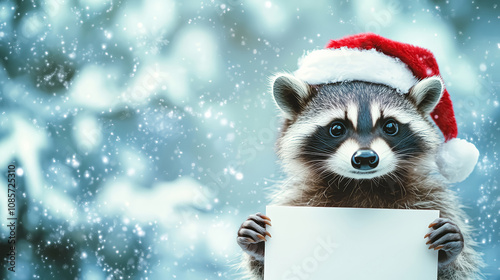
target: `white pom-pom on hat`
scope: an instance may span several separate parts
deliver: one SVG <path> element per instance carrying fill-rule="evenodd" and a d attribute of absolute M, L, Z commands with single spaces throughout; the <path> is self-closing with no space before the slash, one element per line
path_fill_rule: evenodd
<path fill-rule="evenodd" d="M 452 183 L 460 182 L 466 179 L 474 169 L 479 156 L 479 152 L 475 146 L 463 139 L 454 138 L 446 142 L 442 143 L 436 155 L 436 162 L 440 172 L 446 179 Z"/>

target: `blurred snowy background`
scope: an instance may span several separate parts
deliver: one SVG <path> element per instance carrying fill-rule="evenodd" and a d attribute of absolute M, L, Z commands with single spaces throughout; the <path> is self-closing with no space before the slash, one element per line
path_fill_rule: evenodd
<path fill-rule="evenodd" d="M 279 122 L 278 113 L 268 92 L 268 77 L 277 71 L 296 69 L 297 59 L 307 50 L 323 47 L 329 39 L 367 31 L 428 48 L 434 52 L 454 104 L 459 124 L 459 137 L 474 142 L 481 152 L 478 167 L 468 180 L 455 186 L 477 231 L 476 237 L 488 266 L 483 271 L 489 279 L 500 279 L 500 199 L 498 162 L 500 66 L 500 7 L 493 1 L 414 1 L 410 4 L 394 1 L 319 1 L 251 0 L 161 1 L 71 0 L 24 1 L 1 0 L 0 5 L 0 153 L 1 244 L 2 257 L 0 279 L 235 279 L 240 250 L 235 241 L 236 231 L 248 214 L 265 210 L 268 188 L 282 177 L 273 148 Z M 7 231 L 6 220 L 7 166 L 12 163 L 17 165 L 18 192 L 17 213 L 19 218 L 16 274 L 6 270 Z"/>

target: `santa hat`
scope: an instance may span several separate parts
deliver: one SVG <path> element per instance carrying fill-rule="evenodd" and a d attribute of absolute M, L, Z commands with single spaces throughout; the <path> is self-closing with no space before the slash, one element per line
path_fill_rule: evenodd
<path fill-rule="evenodd" d="M 418 81 L 428 77 L 440 76 L 438 65 L 432 53 L 427 49 L 395 41 L 370 33 L 363 33 L 336 40 L 332 40 L 327 44 L 326 49 L 312 51 L 304 56 L 299 62 L 299 69 L 293 74 L 299 79 L 309 84 L 322 84 L 356 80 L 383 84 L 394 88 L 401 93 L 407 93 Z M 461 139 L 457 139 L 457 126 L 449 93 L 444 89 L 441 99 L 430 115 L 443 134 L 445 141 L 441 146 L 436 157 L 436 162 L 441 174 L 451 182 L 460 182 L 467 178 L 476 165 L 479 153 L 473 144 Z"/>

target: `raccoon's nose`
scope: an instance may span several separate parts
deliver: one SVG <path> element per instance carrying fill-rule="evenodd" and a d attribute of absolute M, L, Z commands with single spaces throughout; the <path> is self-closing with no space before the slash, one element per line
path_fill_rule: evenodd
<path fill-rule="evenodd" d="M 352 166 L 357 169 L 364 170 L 369 170 L 374 168 L 378 165 L 379 161 L 379 158 L 377 154 L 372 150 L 358 150 L 353 156 L 351 162 L 352 160 Z"/>

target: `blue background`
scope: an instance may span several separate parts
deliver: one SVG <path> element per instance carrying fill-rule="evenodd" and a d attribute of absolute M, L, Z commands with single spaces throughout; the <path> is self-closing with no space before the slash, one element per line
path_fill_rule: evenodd
<path fill-rule="evenodd" d="M 235 241 L 237 228 L 249 214 L 264 210 L 270 190 L 283 177 L 273 147 L 279 125 L 278 112 L 269 93 L 269 76 L 279 71 L 297 69 L 297 59 L 307 50 L 323 48 L 328 40 L 361 32 L 374 32 L 392 39 L 426 47 L 436 55 L 444 81 L 454 103 L 460 137 L 475 143 L 481 153 L 476 170 L 467 180 L 451 187 L 458 192 L 477 234 L 475 238 L 488 266 L 482 270 L 489 279 L 500 279 L 498 156 L 500 71 L 499 6 L 491 1 L 414 1 L 410 4 L 396 1 L 213 1 L 108 1 L 89 0 L 11 1 L 0 1 L 0 145 L 1 193 L 7 194 L 7 165 L 14 163 L 17 168 L 17 273 L 8 272 L 4 253 L 8 248 L 6 195 L 1 195 L 0 218 L 1 279 L 235 279 L 239 273 L 236 269 L 241 251 Z"/>

